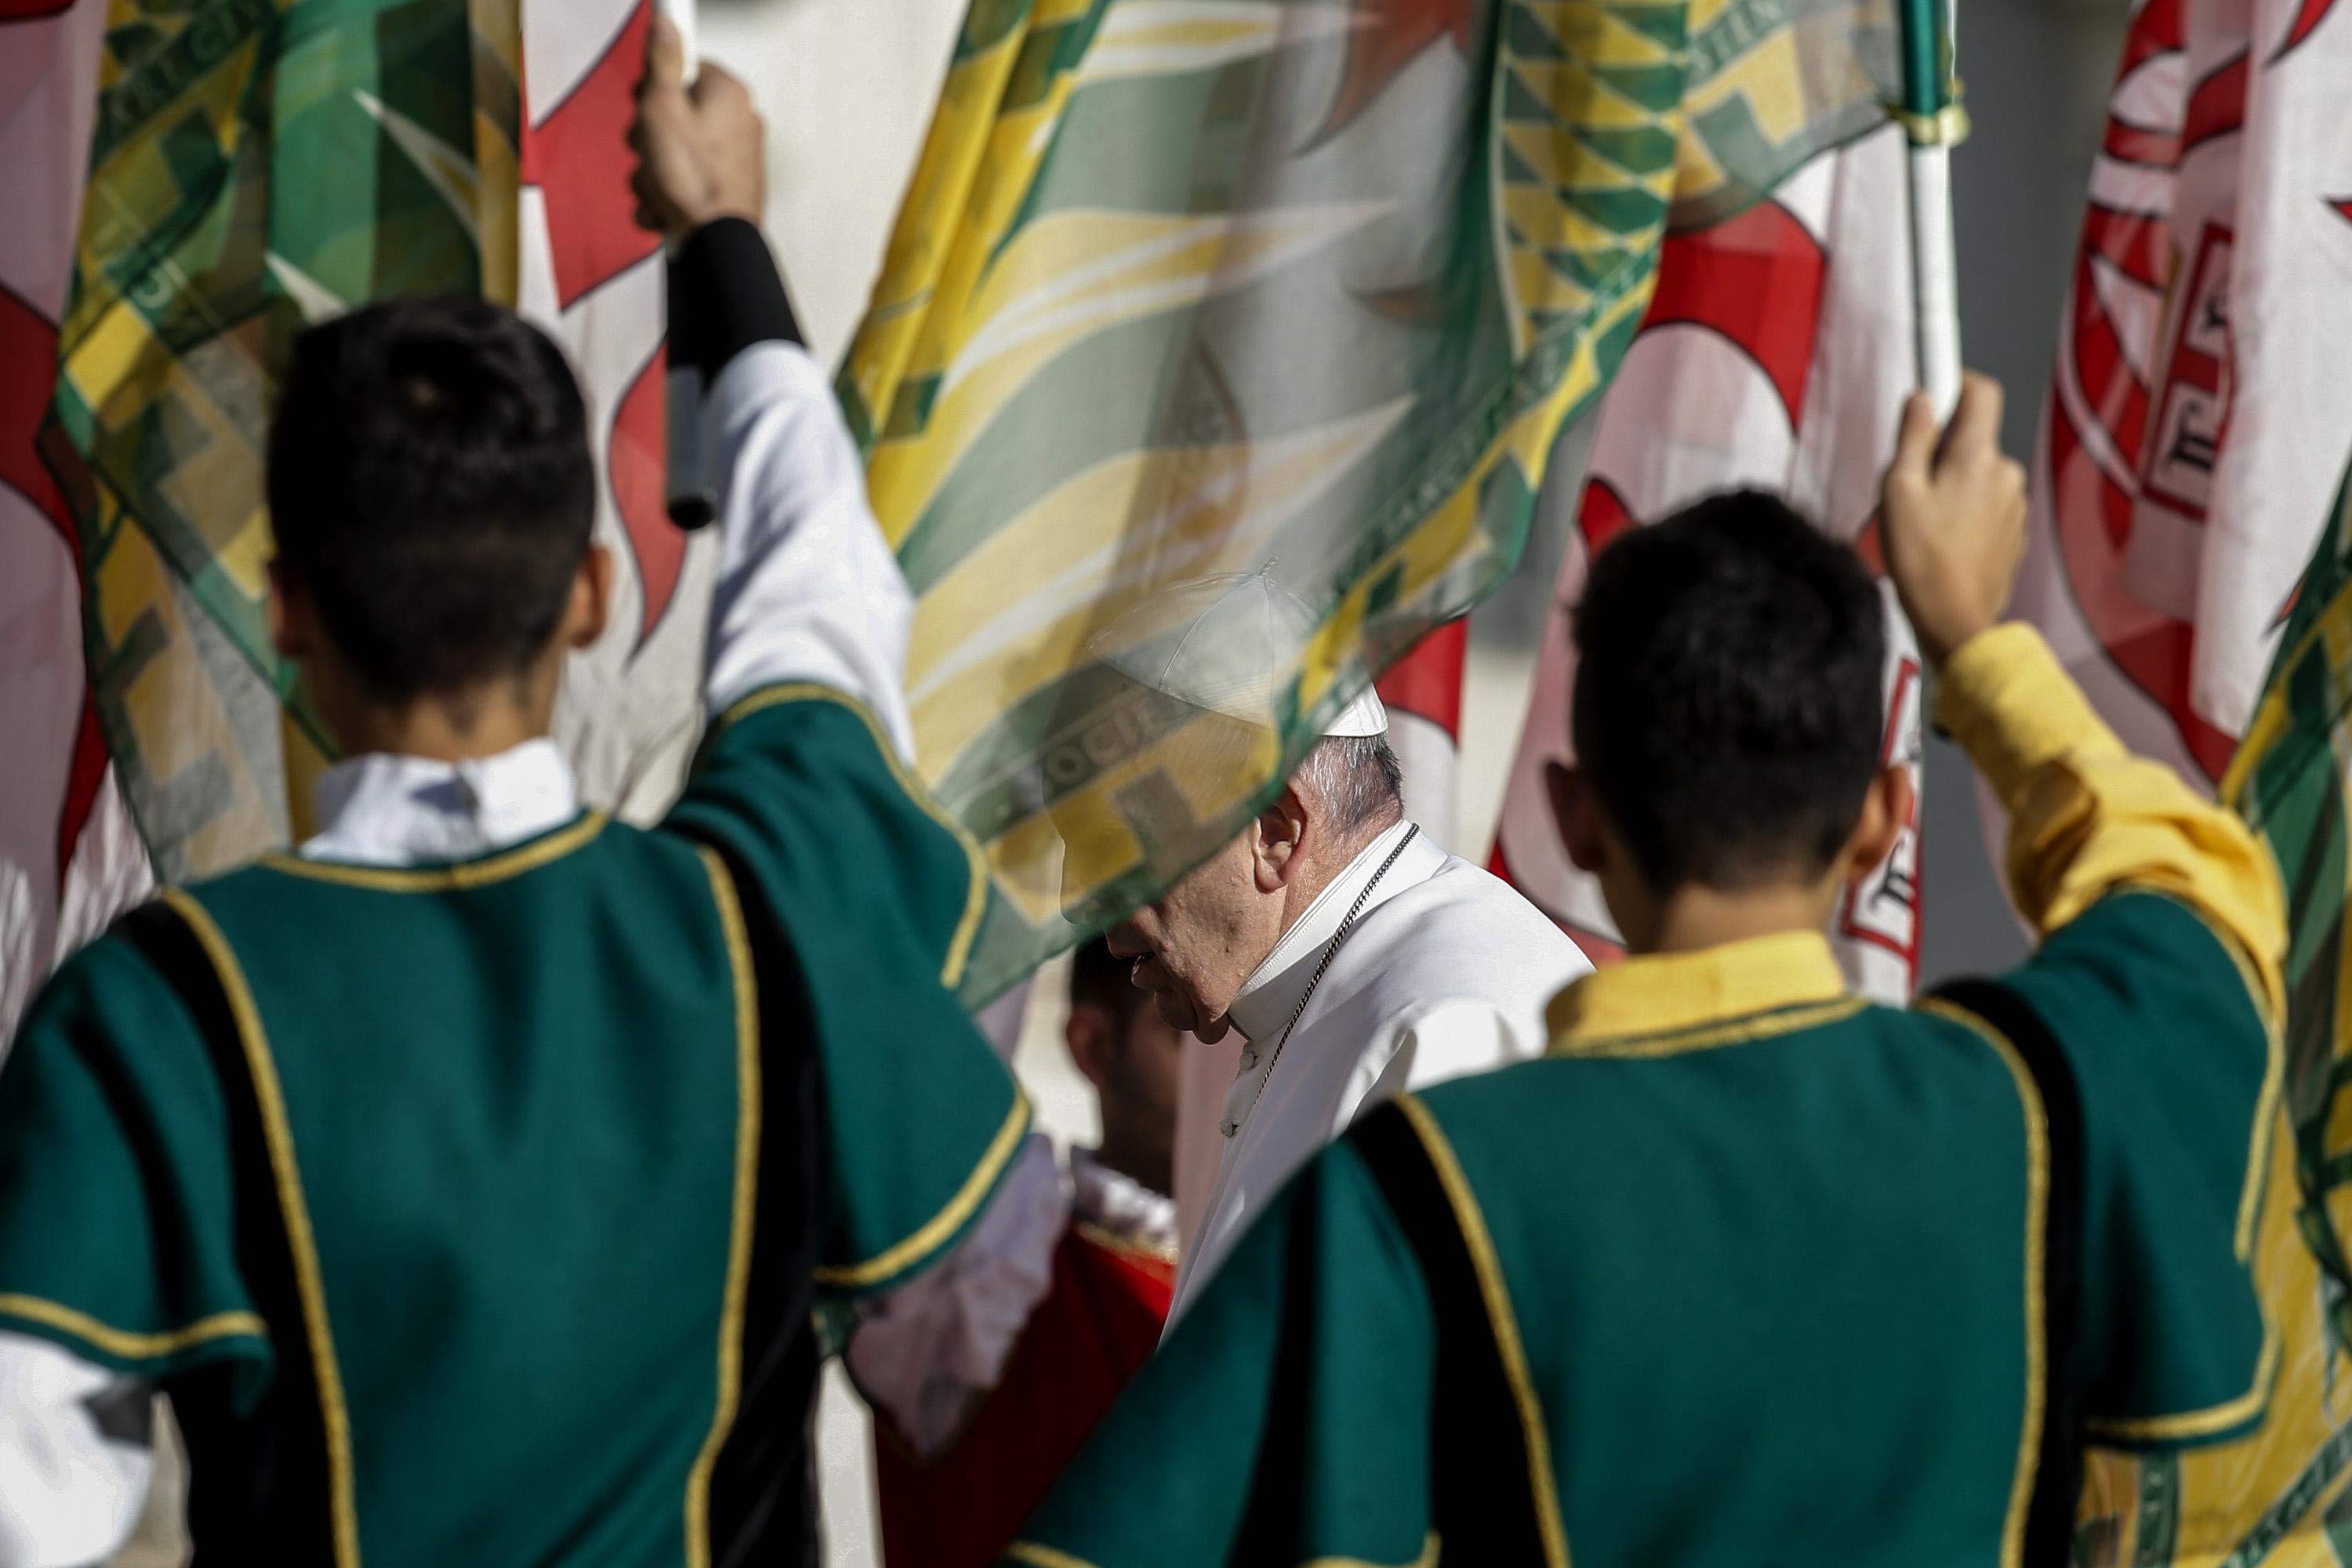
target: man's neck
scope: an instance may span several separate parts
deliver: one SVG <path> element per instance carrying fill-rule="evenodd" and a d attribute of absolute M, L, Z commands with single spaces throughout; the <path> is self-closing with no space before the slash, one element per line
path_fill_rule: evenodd
<path fill-rule="evenodd" d="M 1778 885 L 1733 892 L 1701 887 L 1682 888 L 1655 905 L 1643 929 L 1626 932 L 1628 951 L 1636 954 L 1690 952 L 1760 937 L 1792 931 L 1825 931 L 1840 889 L 1833 884 L 1824 887 Z"/>
<path fill-rule="evenodd" d="M 1362 828 L 1323 847 L 1312 858 L 1299 878 L 1294 879 L 1286 900 L 1276 942 L 1288 935 L 1313 903 L 1348 870 L 1380 837 L 1402 821 L 1402 815 Z"/>
<path fill-rule="evenodd" d="M 550 733 L 551 714 L 531 711 L 506 692 L 472 694 L 458 698 L 427 697 L 399 708 L 374 707 L 342 716 L 334 728 L 342 756 L 385 753 L 453 763 L 499 755 Z"/>
<path fill-rule="evenodd" d="M 1107 1125 L 1101 1142 L 1093 1153 L 1098 1163 L 1164 1197 L 1172 1194 L 1172 1157 L 1165 1148 L 1153 1152 L 1145 1141 Z"/>

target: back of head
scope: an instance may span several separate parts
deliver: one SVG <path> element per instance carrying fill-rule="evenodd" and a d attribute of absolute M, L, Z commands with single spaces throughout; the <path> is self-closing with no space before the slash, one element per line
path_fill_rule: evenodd
<path fill-rule="evenodd" d="M 1825 872 L 1855 826 L 1883 756 L 1885 624 L 1878 593 L 1853 551 L 1822 536 L 1776 497 L 1748 490 L 1710 498 L 1656 525 L 1623 535 L 1598 555 L 1575 620 L 1574 742 L 1580 765 L 1654 892 L 1696 884 L 1727 891 Z"/>
<path fill-rule="evenodd" d="M 267 489 L 280 563 L 314 599 L 322 625 L 371 697 L 396 704 L 529 671 L 553 641 L 593 526 L 595 479 L 582 396 L 562 353 L 541 332 L 509 311 L 478 298 L 453 296 L 379 304 L 310 330 L 297 342 L 270 437 Z"/>

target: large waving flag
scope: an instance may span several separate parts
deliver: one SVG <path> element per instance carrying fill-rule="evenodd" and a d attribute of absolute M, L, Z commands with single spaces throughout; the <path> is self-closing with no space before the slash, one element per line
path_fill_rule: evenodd
<path fill-rule="evenodd" d="M 1658 293 L 1606 399 L 1546 631 L 1521 745 L 1509 779 L 1493 864 L 1601 963 L 1622 954 L 1596 880 L 1570 865 L 1551 819 L 1543 772 L 1549 763 L 1571 761 L 1570 710 L 1575 666 L 1569 623 L 1594 553 L 1615 536 L 1717 490 L 1750 485 L 1780 494 L 1827 531 L 1872 552 L 1880 475 L 1890 456 L 1904 398 L 1916 384 L 1911 255 L 1907 230 L 1890 218 L 1906 202 L 1905 133 L 1890 125 L 1858 142 L 1818 154 L 1762 201 L 1728 219 L 1696 211 L 1666 239 Z M 1863 992 L 1894 1003 L 1907 999 L 1916 975 L 1919 926 L 1916 823 L 1884 868 L 1848 895 L 1831 933 L 1849 978 Z M 1921 672 L 1915 645 L 1890 593 L 1886 757 L 1916 765 L 1920 754 Z"/>
<path fill-rule="evenodd" d="M 908 677 L 922 771 L 987 851 L 997 891 L 970 971 L 976 994 L 1001 987 L 1075 933 L 1154 893 L 1228 836 L 1351 693 L 1515 564 L 1555 436 L 1608 382 L 1650 302 L 1671 208 L 1735 214 L 1818 153 L 1878 123 L 1893 65 L 1893 15 L 1876 0 L 990 0 L 973 5 L 869 315 L 840 381 L 882 521 L 920 599 Z M 1265 568 L 1315 614 L 1273 687 L 1278 740 L 1243 766 L 1198 764 L 1191 716 L 1103 674 L 1129 612 L 1180 581 Z"/>
<path fill-rule="evenodd" d="M 151 878 L 110 767 L 84 669 L 79 554 L 70 510 L 42 437 L 56 375 L 58 324 L 65 313 L 92 122 L 106 0 L 0 0 L 0 1052 L 18 1015 L 55 961 L 146 890 Z"/>
<path fill-rule="evenodd" d="M 56 413 L 84 465 L 77 508 L 89 595 L 89 654 L 100 722 L 125 793 L 162 875 L 173 880 L 228 866 L 292 836 L 328 743 L 293 696 L 267 636 L 265 569 L 270 552 L 260 464 L 278 363 L 302 324 L 381 297 L 478 287 L 474 32 L 464 4 L 413 5 L 354 16 L 340 7 L 236 0 L 173 5 L 110 0 L 72 303 L 64 325 Z"/>
<path fill-rule="evenodd" d="M 2221 775 L 2260 691 L 2266 663 L 2339 475 L 2344 353 L 2352 342 L 2352 0 L 2137 0 L 2094 173 L 2034 475 L 2035 531 L 2017 609 L 2042 626 L 2109 721 L 2135 748 L 2172 760 L 2191 781 L 2209 785 Z"/>
<path fill-rule="evenodd" d="M 666 801 L 692 748 L 710 546 L 688 541 L 664 515 L 663 270 L 657 243 L 632 223 L 625 138 L 654 0 L 600 0 L 523 8 L 518 0 L 443 0 L 355 8 L 275 0 L 0 0 L 0 187 L 19 220 L 0 241 L 0 324 L 9 352 L 0 368 L 0 564 L 6 565 L 0 712 L 25 761 L 0 775 L 0 1026 L 54 959 L 145 885 L 142 837 L 159 875 L 175 880 L 216 871 L 303 834 L 310 784 L 331 751 L 267 639 L 262 456 L 278 364 L 303 325 L 401 294 L 477 289 L 518 305 L 558 336 L 582 374 L 604 475 L 597 528 L 622 564 L 613 630 L 570 666 L 556 723 L 593 801 L 651 812 Z"/>

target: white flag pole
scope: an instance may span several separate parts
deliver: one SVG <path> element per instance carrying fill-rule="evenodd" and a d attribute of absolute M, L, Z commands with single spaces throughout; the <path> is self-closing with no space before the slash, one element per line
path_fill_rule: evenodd
<path fill-rule="evenodd" d="M 703 527 L 714 519 L 716 507 L 702 437 L 702 412 L 705 390 L 698 368 L 672 360 L 667 371 L 667 510 L 674 523 L 688 531 Z M 691 84 L 699 69 L 696 0 L 657 0 L 658 9 L 679 31 L 687 81 Z"/>
<path fill-rule="evenodd" d="M 1950 174 L 1952 150 L 1969 132 L 1952 66 L 1954 52 L 1952 15 L 1958 0 L 1906 0 L 1903 7 L 1903 98 L 1895 113 L 1906 132 L 1910 230 L 1912 248 L 1918 385 L 1929 395 L 1940 416 L 1948 417 L 1958 402 L 1963 371 Z"/>

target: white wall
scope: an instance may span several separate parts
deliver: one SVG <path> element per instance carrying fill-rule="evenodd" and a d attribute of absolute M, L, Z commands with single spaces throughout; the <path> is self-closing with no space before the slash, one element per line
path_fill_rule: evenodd
<path fill-rule="evenodd" d="M 965 8 L 964 0 L 702 0 L 698 11 L 703 53 L 747 80 L 769 125 L 769 231 L 778 249 L 812 350 L 826 364 L 836 363 L 863 313 L 904 186 L 917 157 Z"/>

